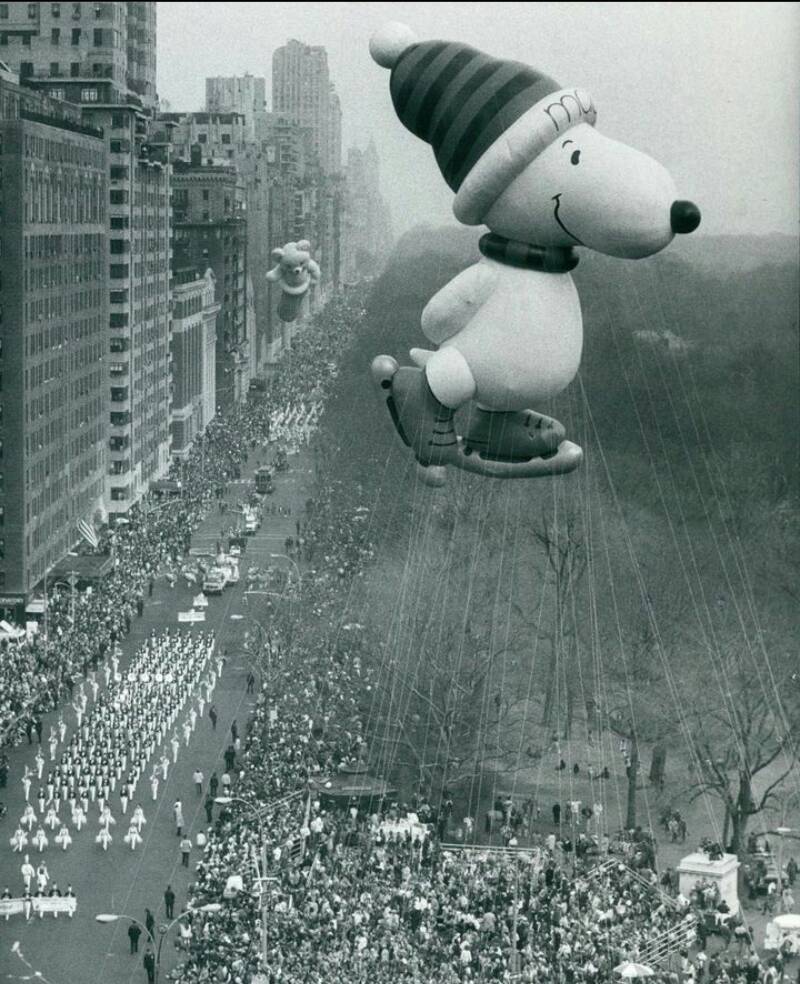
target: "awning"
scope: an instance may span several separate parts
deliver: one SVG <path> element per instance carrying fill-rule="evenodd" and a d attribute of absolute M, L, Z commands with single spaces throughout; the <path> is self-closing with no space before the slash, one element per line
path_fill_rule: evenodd
<path fill-rule="evenodd" d="M 322 800 L 328 799 L 344 806 L 352 799 L 361 800 L 377 801 L 383 799 L 392 799 L 397 797 L 397 790 L 384 780 L 370 775 L 363 774 L 338 774 L 325 779 L 316 779 L 312 781 L 312 787 Z"/>
<path fill-rule="evenodd" d="M 74 575 L 76 582 L 96 582 L 101 580 L 113 570 L 114 564 L 113 559 L 109 556 L 93 554 L 89 555 L 69 556 L 55 565 L 47 575 L 48 586 L 59 580 L 71 585 L 71 579 Z"/>
<path fill-rule="evenodd" d="M 153 493 L 175 495 L 180 494 L 181 490 L 181 484 L 179 481 L 163 479 L 151 482 L 150 489 Z"/>
<path fill-rule="evenodd" d="M 27 615 L 43 615 L 46 609 L 46 607 L 43 599 L 33 599 L 27 604 L 25 611 Z"/>

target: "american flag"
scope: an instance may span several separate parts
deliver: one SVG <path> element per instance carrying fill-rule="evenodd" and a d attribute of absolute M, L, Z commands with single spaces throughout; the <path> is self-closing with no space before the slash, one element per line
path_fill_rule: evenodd
<path fill-rule="evenodd" d="M 78 531 L 86 542 L 90 544 L 95 549 L 97 549 L 99 542 L 93 525 L 84 519 L 80 519 L 77 524 Z"/>

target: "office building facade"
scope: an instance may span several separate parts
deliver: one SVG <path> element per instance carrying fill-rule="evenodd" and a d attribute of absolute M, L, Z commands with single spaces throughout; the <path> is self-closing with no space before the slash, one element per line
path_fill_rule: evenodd
<path fill-rule="evenodd" d="M 79 540 L 78 521 L 91 521 L 103 507 L 107 461 L 107 338 L 109 287 L 106 236 L 108 209 L 107 149 L 101 132 L 85 124 L 79 110 L 0 78 L 0 616 L 20 618 L 34 585 Z"/>
<path fill-rule="evenodd" d="M 81 106 L 83 121 L 105 133 L 108 164 L 107 255 L 109 286 L 107 409 L 109 468 L 106 484 L 106 507 L 110 513 L 126 513 L 169 466 L 169 268 L 170 256 L 169 153 L 150 146 L 153 112 L 156 105 L 156 3 L 72 3 L 0 4 L 0 58 L 19 72 L 21 81 L 59 100 Z"/>
<path fill-rule="evenodd" d="M 215 414 L 215 369 L 216 321 L 221 305 L 215 300 L 216 278 L 209 267 L 203 276 L 199 276 L 191 269 L 175 272 L 173 288 L 171 345 L 172 379 L 171 430 L 173 458 L 181 458 L 187 455 L 193 442 L 204 430 Z"/>
<path fill-rule="evenodd" d="M 247 232 L 242 181 L 235 167 L 201 164 L 199 154 L 195 154 L 194 162 L 175 161 L 173 168 L 173 261 L 175 270 L 192 269 L 203 271 L 210 267 L 215 273 L 216 301 L 221 305 L 217 320 L 216 363 L 215 367 L 217 408 L 224 410 L 246 399 L 250 381 L 252 359 L 248 334 L 246 277 L 247 265 Z"/>

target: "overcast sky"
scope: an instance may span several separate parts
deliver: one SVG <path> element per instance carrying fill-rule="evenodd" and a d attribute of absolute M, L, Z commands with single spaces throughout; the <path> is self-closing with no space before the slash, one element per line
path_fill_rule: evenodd
<path fill-rule="evenodd" d="M 409 24 L 421 40 L 440 39 L 465 42 L 496 56 L 523 61 L 563 84 L 588 89 L 598 109 L 597 129 L 657 157 L 673 173 L 680 196 L 696 201 L 703 213 L 702 230 L 708 233 L 797 233 L 800 88 L 800 5 L 792 3 L 265 3 L 171 2 L 158 4 L 158 89 L 173 111 L 204 109 L 205 76 L 249 73 L 266 76 L 269 101 L 272 51 L 290 38 L 327 47 L 330 68 L 343 108 L 343 148 L 375 139 L 382 161 L 382 184 L 398 233 L 416 222 L 452 222 L 452 197 L 436 167 L 430 147 L 405 129 L 395 115 L 389 95 L 389 72 L 372 63 L 367 46 L 371 34 L 389 19 Z"/>

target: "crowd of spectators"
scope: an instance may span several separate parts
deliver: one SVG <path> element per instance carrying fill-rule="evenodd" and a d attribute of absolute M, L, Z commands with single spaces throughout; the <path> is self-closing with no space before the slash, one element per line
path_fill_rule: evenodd
<path fill-rule="evenodd" d="M 36 633 L 21 641 L 3 641 L 0 662 L 0 748 L 24 739 L 46 713 L 71 694 L 78 679 L 100 663 L 113 650 L 115 642 L 130 631 L 132 621 L 143 608 L 159 576 L 175 576 L 190 545 L 191 536 L 228 481 L 237 477 L 249 454 L 258 453 L 270 437 L 270 422 L 275 419 L 279 433 L 286 429 L 287 408 L 304 402 L 310 410 L 301 417 L 304 426 L 318 414 L 318 407 L 336 370 L 334 359 L 357 322 L 362 307 L 359 298 L 345 295 L 332 302 L 292 343 L 292 348 L 266 390 L 254 392 L 255 398 L 214 419 L 183 462 L 173 466 L 171 477 L 179 491 L 172 497 L 149 495 L 130 510 L 124 522 L 104 526 L 99 532 L 99 551 L 113 557 L 113 569 L 88 591 L 45 582 L 47 617 Z"/>

